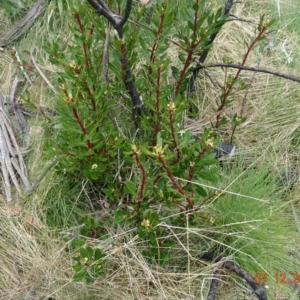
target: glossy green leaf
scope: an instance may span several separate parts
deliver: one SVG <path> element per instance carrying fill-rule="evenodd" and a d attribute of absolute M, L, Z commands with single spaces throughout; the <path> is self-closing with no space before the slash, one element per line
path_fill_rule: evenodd
<path fill-rule="evenodd" d="M 125 182 L 126 187 L 126 191 L 132 195 L 133 196 L 137 196 L 137 189 L 136 185 L 132 182 L 128 181 Z"/>
<path fill-rule="evenodd" d="M 83 270 L 79 272 L 74 274 L 72 278 L 73 281 L 76 282 L 83 280 L 87 274 L 87 270 L 85 267 Z"/>

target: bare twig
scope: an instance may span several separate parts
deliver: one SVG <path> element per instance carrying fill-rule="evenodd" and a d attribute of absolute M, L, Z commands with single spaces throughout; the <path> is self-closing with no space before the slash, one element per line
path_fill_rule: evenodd
<path fill-rule="evenodd" d="M 0 47 L 4 47 L 9 45 L 16 40 L 22 36 L 33 24 L 38 17 L 45 11 L 46 7 L 46 1 L 44 0 L 38 0 L 25 17 L 23 18 L 19 21 L 7 32 L 2 36 L 0 38 Z"/>
<path fill-rule="evenodd" d="M 130 23 L 136 25 L 140 27 L 151 31 L 152 30 L 151 27 L 148 26 L 139 22 L 129 19 L 127 20 L 129 24 Z M 121 19 L 122 17 L 116 14 L 113 14 L 115 18 L 117 18 Z"/>
<path fill-rule="evenodd" d="M 16 48 L 14 47 L 11 48 L 14 50 L 14 57 L 18 64 L 23 74 L 29 83 L 32 84 L 32 80 L 31 82 L 30 78 L 27 73 L 20 58 L 19 54 Z"/>
<path fill-rule="evenodd" d="M 29 142 L 28 128 L 27 123 L 18 103 L 19 99 L 19 95 L 23 92 L 24 86 L 24 79 L 21 79 L 17 76 L 14 80 L 12 85 L 10 97 L 10 104 L 13 110 L 19 125 L 22 136 L 22 146 L 28 146 Z"/>
<path fill-rule="evenodd" d="M 200 66 L 195 69 L 198 69 L 199 70 L 203 68 L 223 67 L 227 67 L 232 68 L 249 71 L 270 74 L 275 76 L 280 77 L 293 81 L 298 82 L 300 83 L 300 78 L 295 76 L 289 75 L 283 73 L 261 68 L 255 67 L 244 66 L 235 64 L 217 63 L 213 64 L 212 64 L 204 66 Z"/>
<path fill-rule="evenodd" d="M 254 294 L 258 297 L 259 300 L 268 300 L 268 298 L 266 294 L 266 290 L 264 285 L 256 283 L 254 278 L 238 265 L 231 260 L 221 255 L 220 256 L 216 256 L 216 255 L 217 254 L 212 251 L 210 251 L 205 253 L 202 257 L 203 258 L 207 260 L 213 261 L 216 263 L 220 263 L 219 268 L 223 269 L 227 269 L 234 272 L 248 283 L 252 289 Z M 214 278 L 210 288 L 213 290 L 209 292 L 209 296 L 210 296 L 209 300 L 213 300 L 216 292 L 217 282 L 214 281 L 218 280 L 218 274 Z"/>
<path fill-rule="evenodd" d="M 216 270 L 213 276 L 213 280 L 212 278 L 211 283 L 208 296 L 207 295 L 207 300 L 214 300 L 216 295 L 218 283 L 219 283 L 220 271 L 221 270 L 217 270 L 217 272 Z"/>
<path fill-rule="evenodd" d="M 11 124 L 2 107 L 0 107 L 0 153 L 1 173 L 4 183 L 4 187 L 6 195 L 7 201 L 12 201 L 10 179 L 20 196 L 22 192 L 20 185 L 16 176 L 16 171 L 22 180 L 27 191 L 30 187 L 30 183 L 27 179 L 27 174 L 24 162 L 22 156 L 18 154 L 21 153 L 11 128 Z M 19 158 L 16 161 L 16 155 Z"/>
<path fill-rule="evenodd" d="M 34 57 L 32 53 L 32 52 L 25 51 L 28 53 L 29 53 L 31 60 L 34 65 L 36 69 L 40 75 L 44 80 L 46 83 L 55 94 L 58 94 L 58 92 L 48 79 L 45 75 L 41 70 Z"/>
<path fill-rule="evenodd" d="M 264 285 L 258 284 L 255 281 L 253 277 L 244 270 L 238 265 L 234 263 L 235 262 L 229 260 L 224 262 L 223 267 L 236 273 L 238 276 L 247 281 L 247 282 L 251 287 L 253 291 L 253 293 L 257 296 L 259 300 L 268 300 L 268 298 L 266 294 L 266 290 Z"/>
<path fill-rule="evenodd" d="M 231 19 L 227 19 L 227 22 L 234 21 L 239 21 L 253 24 L 257 25 L 258 24 L 254 21 L 246 19 L 241 18 L 233 14 L 229 14 L 230 17 L 234 17 Z"/>
<path fill-rule="evenodd" d="M 7 201 L 12 201 L 11 182 L 20 196 L 22 194 L 22 190 L 20 180 L 24 186 L 27 193 L 31 189 L 31 185 L 28 179 L 28 175 L 25 163 L 23 157 L 24 152 L 21 149 L 17 140 L 10 120 L 4 109 L 4 102 L 0 94 L 0 159 L 1 167 L 0 171 L 6 196 Z M 25 81 L 16 77 L 12 84 L 11 91 L 9 99 L 9 103 L 12 107 L 16 118 L 19 123 L 23 136 L 26 145 L 28 145 L 29 139 L 26 121 L 17 103 L 18 95 L 23 88 L 22 84 Z M 27 152 L 25 148 L 25 153 Z"/>

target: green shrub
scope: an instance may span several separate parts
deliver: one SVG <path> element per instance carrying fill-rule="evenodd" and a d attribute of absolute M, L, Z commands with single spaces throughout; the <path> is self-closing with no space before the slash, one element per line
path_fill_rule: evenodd
<path fill-rule="evenodd" d="M 268 216 L 264 217 L 266 207 L 261 208 L 256 202 L 247 202 L 248 206 L 242 206 L 243 200 L 236 196 L 236 207 L 219 195 L 226 193 L 221 189 L 212 189 L 205 187 L 210 182 L 217 186 L 220 179 L 220 167 L 213 150 L 220 142 L 219 128 L 230 121 L 232 139 L 236 129 L 245 119 L 235 115 L 231 121 L 222 116 L 223 108 L 230 105 L 235 91 L 246 89 L 248 85 L 240 78 L 240 70 L 233 76 L 228 76 L 224 68 L 225 79 L 220 96 L 220 102 L 211 127 L 203 128 L 202 135 L 194 135 L 191 130 L 182 130 L 184 119 L 193 105 L 194 84 L 199 66 L 195 65 L 195 58 L 203 63 L 215 37 L 226 20 L 227 14 L 223 15 L 222 9 L 215 11 L 204 1 L 194 1 L 178 13 L 172 4 L 155 5 L 150 26 L 145 26 L 145 8 L 137 5 L 133 6 L 129 21 L 116 33 L 103 16 L 98 16 L 90 5 L 76 3 L 73 8 L 73 23 L 69 25 L 74 38 L 64 53 L 58 43 L 47 47 L 53 63 L 59 67 L 58 78 L 60 94 L 56 107 L 58 116 L 55 122 L 56 136 L 48 143 L 47 156 L 61 156 L 58 168 L 59 172 L 90 180 L 100 185 L 102 197 L 121 207 L 112 213 L 116 225 L 126 222 L 137 229 L 139 237 L 147 242 L 148 246 L 143 253 L 150 260 L 154 258 L 159 264 L 165 264 L 170 257 L 172 246 L 179 241 L 169 237 L 165 228 L 161 226 L 161 217 L 172 225 L 182 227 L 187 221 L 196 228 L 218 227 L 219 234 L 207 239 L 214 239 L 216 243 L 204 243 L 203 252 L 215 249 L 216 244 L 222 245 L 221 252 L 230 255 L 236 251 L 239 255 L 248 251 L 246 245 L 250 238 L 256 243 L 258 239 L 248 236 L 252 231 L 244 231 L 243 224 L 231 227 L 235 237 L 228 238 L 228 222 L 241 223 L 249 209 L 256 208 L 248 216 L 249 223 L 259 213 L 259 222 L 269 222 Z M 94 249 L 88 244 L 85 233 L 79 240 L 80 252 L 76 259 L 74 280 L 85 278 L 89 283 L 103 272 L 102 267 L 105 256 L 99 249 Z M 254 39 L 249 43 L 242 64 L 246 63 L 249 54 L 258 41 L 262 39 L 271 22 L 262 17 Z M 122 12 L 126 1 L 107 1 L 113 11 Z M 170 49 L 171 43 L 177 47 L 176 59 Z M 176 211 L 180 213 L 175 218 L 167 215 Z M 238 259 L 242 265 L 244 259 Z M 109 42 L 109 53 L 106 46 Z M 222 235 L 227 235 L 224 241 Z"/>

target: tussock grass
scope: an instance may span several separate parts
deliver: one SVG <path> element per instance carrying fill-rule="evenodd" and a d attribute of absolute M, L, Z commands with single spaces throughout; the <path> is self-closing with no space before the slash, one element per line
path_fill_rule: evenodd
<path fill-rule="evenodd" d="M 100 242 L 108 256 L 105 264 L 106 274 L 91 285 L 71 282 L 72 271 L 71 267 L 73 253 L 67 252 L 67 243 L 63 241 L 62 236 L 74 236 L 80 225 L 80 216 L 91 210 L 91 205 L 97 197 L 96 192 L 90 200 L 88 183 L 58 178 L 54 170 L 50 171 L 30 199 L 15 198 L 11 206 L 6 205 L 4 197 L 0 197 L 0 259 L 0 299 L 46 299 L 50 296 L 57 299 L 205 299 L 216 266 L 200 259 L 206 245 L 213 244 L 218 250 L 229 246 L 230 251 L 225 255 L 235 255 L 240 265 L 250 272 L 268 272 L 271 279 L 275 273 L 296 272 L 300 269 L 287 263 L 287 256 L 292 250 L 296 253 L 299 203 L 298 199 L 299 187 L 297 183 L 292 191 L 286 191 L 285 187 L 278 186 L 276 179 L 281 172 L 288 172 L 287 166 L 296 164 L 289 158 L 297 156 L 300 138 L 299 123 L 299 84 L 265 74 L 256 74 L 245 104 L 244 113 L 252 123 L 237 130 L 235 143 L 242 149 L 243 161 L 229 171 L 223 170 L 223 177 L 219 187 L 229 192 L 215 200 L 213 208 L 209 204 L 201 211 L 214 218 L 215 223 L 209 227 L 199 222 L 195 228 L 185 224 L 182 228 L 169 227 L 167 216 L 162 225 L 173 239 L 182 241 L 172 252 L 171 259 L 165 269 L 145 261 L 141 253 L 144 246 L 133 231 L 123 227 L 109 226 L 112 220 L 107 220 L 107 233 Z M 264 67 L 297 76 L 299 56 L 300 24 L 298 18 L 299 3 L 295 0 L 284 3 L 280 1 L 247 0 L 235 5 L 234 14 L 245 19 L 259 21 L 258 14 L 266 13 L 277 19 L 273 35 L 274 51 L 267 51 L 267 41 L 256 48 L 249 58 L 247 65 Z M 37 60 L 48 77 L 55 82 L 55 71 L 42 47 L 47 42 L 59 38 L 62 42 L 62 50 L 69 41 L 67 26 L 69 20 L 68 1 L 51 1 L 45 14 L 16 46 L 23 59 L 29 62 L 29 57 L 21 51 L 35 51 Z M 254 37 L 254 24 L 232 20 L 227 24 L 218 37 L 206 63 L 220 62 L 225 55 L 235 62 L 240 62 L 245 52 L 244 42 Z M 45 141 L 51 136 L 51 124 L 39 117 L 33 117 L 29 119 L 32 150 L 27 158 L 31 179 L 36 178 L 47 163 L 42 153 Z M 228 272 L 224 272 L 219 289 L 219 299 L 255 299 L 241 280 Z M 203 117 L 217 107 L 218 92 L 204 75 L 201 79 L 201 89 L 195 95 L 195 102 L 199 108 L 199 117 Z M 0 90 L 5 95 L 9 94 L 12 81 L 19 72 L 18 68 L 4 52 L 0 52 Z M 38 105 L 53 107 L 56 100 L 54 94 L 38 75 L 34 83 L 29 89 L 32 100 Z M 236 93 L 233 108 L 225 112 L 229 117 L 241 111 L 244 93 Z M 7 28 L 7 24 L 19 15 L 10 15 L 2 8 L 0 18 L 6 25 L 0 29 L 2 34 Z M 210 69 L 209 73 L 216 81 L 223 82 L 223 72 L 219 69 Z M 242 75 L 251 79 L 252 73 L 243 71 Z M 235 232 L 230 231 L 234 223 Z M 228 127 L 225 136 L 230 133 Z"/>

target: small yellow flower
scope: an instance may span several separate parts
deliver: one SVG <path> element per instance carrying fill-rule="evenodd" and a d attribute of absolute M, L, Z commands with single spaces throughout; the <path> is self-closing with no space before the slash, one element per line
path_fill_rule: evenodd
<path fill-rule="evenodd" d="M 264 22 L 263 26 L 266 27 L 268 27 L 271 22 L 271 21 L 272 20 L 268 19 Z"/>
<path fill-rule="evenodd" d="M 211 139 L 207 139 L 205 142 L 205 145 L 208 147 L 213 147 L 214 145 L 214 138 L 209 138 Z"/>
<path fill-rule="evenodd" d="M 154 148 L 155 154 L 158 156 L 163 156 L 164 151 L 162 147 L 160 145 L 156 145 Z"/>
<path fill-rule="evenodd" d="M 77 74 L 80 70 L 80 66 L 73 60 L 70 60 L 69 65 L 71 69 L 73 69 Z"/>
<path fill-rule="evenodd" d="M 91 167 L 92 170 L 96 169 L 98 166 L 97 164 L 93 164 Z"/>
<path fill-rule="evenodd" d="M 87 263 L 88 259 L 87 257 L 84 257 L 80 258 L 80 261 L 81 265 L 85 265 Z"/>
<path fill-rule="evenodd" d="M 59 86 L 63 93 L 63 98 L 68 104 L 69 105 L 73 104 L 74 102 L 74 98 L 73 100 L 72 94 L 70 94 L 68 93 L 64 84 L 60 83 Z"/>
<path fill-rule="evenodd" d="M 140 154 L 140 150 L 138 148 L 135 144 L 131 144 L 131 148 L 134 155 L 135 154 L 139 155 Z"/>
<path fill-rule="evenodd" d="M 167 109 L 170 113 L 174 113 L 176 109 L 175 104 L 173 101 L 170 101 L 167 105 Z"/>
<path fill-rule="evenodd" d="M 68 103 L 74 103 L 74 98 L 73 100 L 72 94 L 68 94 L 68 100 L 67 98 Z"/>
<path fill-rule="evenodd" d="M 160 190 L 159 189 L 158 194 L 162 199 L 164 196 L 164 194 L 162 190 Z"/>
<path fill-rule="evenodd" d="M 151 224 L 150 225 L 150 220 L 149 219 L 145 219 L 141 222 L 141 226 L 147 229 L 149 228 Z"/>
<path fill-rule="evenodd" d="M 217 196 L 221 194 L 223 192 L 221 190 L 217 190 L 216 192 L 215 190 L 215 195 Z"/>
<path fill-rule="evenodd" d="M 60 89 L 65 90 L 65 85 L 62 83 L 59 84 Z"/>
<path fill-rule="evenodd" d="M 190 167 L 194 167 L 195 164 L 196 163 L 191 161 L 190 163 Z"/>

